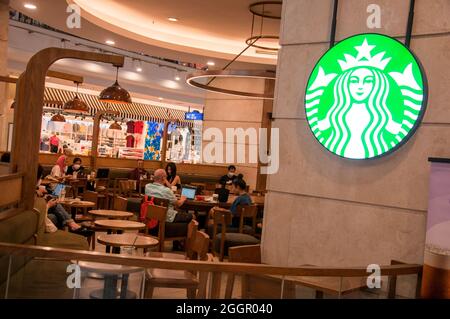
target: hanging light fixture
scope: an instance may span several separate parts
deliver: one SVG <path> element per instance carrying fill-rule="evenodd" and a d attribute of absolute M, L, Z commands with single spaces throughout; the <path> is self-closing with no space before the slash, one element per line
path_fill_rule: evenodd
<path fill-rule="evenodd" d="M 89 112 L 89 108 L 85 102 L 80 99 L 79 100 L 78 93 L 79 84 L 80 83 L 76 82 L 77 88 L 76 94 L 72 101 L 71 100 L 65 103 L 63 108 L 65 112 L 74 113 L 87 113 Z"/>
<path fill-rule="evenodd" d="M 122 126 L 115 120 L 115 122 L 110 125 L 109 128 L 109 129 L 114 130 L 122 130 Z"/>
<path fill-rule="evenodd" d="M 115 103 L 132 103 L 131 97 L 128 91 L 121 87 L 118 82 L 118 75 L 119 67 L 117 67 L 116 75 L 116 79 L 115 83 L 111 86 L 105 89 L 100 93 L 99 100 L 104 102 Z"/>
<path fill-rule="evenodd" d="M 280 39 L 278 35 L 272 35 L 264 34 L 263 30 L 264 26 L 264 19 L 281 19 L 281 13 L 282 1 L 262 1 L 254 3 L 249 6 L 249 11 L 253 14 L 251 33 L 250 37 L 246 41 L 247 46 L 220 70 L 210 70 L 206 69 L 189 73 L 186 77 L 186 83 L 194 87 L 213 92 L 250 98 L 263 99 L 274 99 L 274 92 L 267 92 L 261 93 L 244 90 L 233 90 L 211 85 L 216 78 L 235 78 L 258 79 L 264 79 L 267 81 L 275 82 L 276 76 L 275 71 L 245 70 L 234 70 L 226 69 L 234 62 L 246 51 L 250 48 L 258 49 L 264 51 L 264 54 L 268 53 L 274 53 L 279 50 L 278 40 L 272 47 L 267 44 L 261 44 L 262 41 L 272 41 Z M 259 34 L 255 33 L 255 16 L 261 17 L 260 30 Z M 207 81 L 197 81 L 203 79 Z M 212 63 L 207 64 L 212 66 Z"/>
<path fill-rule="evenodd" d="M 56 122 L 66 122 L 66 120 L 64 116 L 62 114 L 58 113 L 58 114 L 53 115 L 51 119 L 51 121 Z"/>

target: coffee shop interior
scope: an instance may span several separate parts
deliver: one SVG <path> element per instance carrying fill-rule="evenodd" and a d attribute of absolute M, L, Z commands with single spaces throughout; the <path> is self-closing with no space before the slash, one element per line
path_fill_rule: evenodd
<path fill-rule="evenodd" d="M 448 92 L 450 2 L 446 0 L 317 0 L 260 1 L 256 0 L 132 0 L 0 0 L 0 298 L 127 299 L 405 299 L 450 298 L 450 177 L 450 154 Z"/>

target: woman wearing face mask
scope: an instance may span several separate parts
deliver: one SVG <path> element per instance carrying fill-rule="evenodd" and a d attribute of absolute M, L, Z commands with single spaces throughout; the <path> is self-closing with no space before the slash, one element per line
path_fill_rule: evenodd
<path fill-rule="evenodd" d="M 77 175 L 77 177 L 82 177 L 80 176 L 84 175 L 84 168 L 81 164 L 82 162 L 80 158 L 75 158 L 72 165 L 68 167 L 67 171 L 67 175 L 74 175 L 75 172 Z"/>

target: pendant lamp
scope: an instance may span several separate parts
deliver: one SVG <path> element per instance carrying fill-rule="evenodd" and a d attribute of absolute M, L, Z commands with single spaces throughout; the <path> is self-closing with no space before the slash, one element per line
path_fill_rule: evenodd
<path fill-rule="evenodd" d="M 76 94 L 74 98 L 64 104 L 64 110 L 65 112 L 74 113 L 87 113 L 89 112 L 89 108 L 85 102 L 80 99 L 79 100 L 78 93 L 79 84 L 80 83 L 76 82 L 77 88 Z"/>
<path fill-rule="evenodd" d="M 109 129 L 116 130 L 122 130 L 122 126 L 115 121 L 115 122 L 110 125 L 109 128 Z"/>
<path fill-rule="evenodd" d="M 100 93 L 99 100 L 103 102 L 116 103 L 132 103 L 131 97 L 128 91 L 121 87 L 118 82 L 118 73 L 119 67 L 117 67 L 116 75 L 116 79 L 115 83 L 111 86 L 105 89 Z"/>
<path fill-rule="evenodd" d="M 56 122 L 66 122 L 65 117 L 61 114 L 58 113 L 58 114 L 53 115 L 51 119 L 51 121 Z"/>

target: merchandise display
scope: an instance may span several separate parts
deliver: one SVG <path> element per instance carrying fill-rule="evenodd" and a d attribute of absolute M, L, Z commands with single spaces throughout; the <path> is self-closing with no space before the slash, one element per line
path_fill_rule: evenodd
<path fill-rule="evenodd" d="M 51 121 L 52 114 L 44 114 L 42 118 L 41 129 L 40 152 L 47 153 L 61 153 L 64 147 L 67 147 L 72 150 L 73 154 L 78 155 L 89 155 L 92 143 L 93 125 L 93 120 L 88 118 L 84 119 L 74 116 L 65 116 L 67 122 L 57 122 Z"/>

